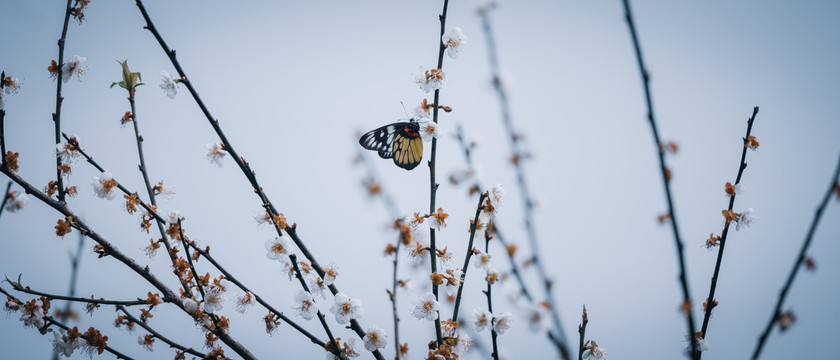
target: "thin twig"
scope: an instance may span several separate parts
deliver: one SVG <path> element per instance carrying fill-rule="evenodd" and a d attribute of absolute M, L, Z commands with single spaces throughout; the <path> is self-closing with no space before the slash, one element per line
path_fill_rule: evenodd
<path fill-rule="evenodd" d="M 579 338 L 579 343 L 578 360 L 583 360 L 582 357 L 584 350 L 584 343 L 586 327 L 588 323 L 588 317 L 585 305 L 583 305 L 582 320 L 578 331 L 580 335 Z"/>
<path fill-rule="evenodd" d="M 326 350 L 331 350 L 336 357 L 340 359 L 342 358 L 342 354 L 339 345 L 336 341 L 328 325 L 322 312 L 318 308 L 317 312 L 317 316 L 328 337 L 330 341 L 331 346 Z M 309 289 L 301 272 L 297 262 L 297 258 L 295 254 L 290 254 L 289 257 L 290 261 L 295 272 L 295 276 L 299 281 L 304 291 L 311 294 Z"/>
<path fill-rule="evenodd" d="M 2 214 L 9 199 L 10 195 L 10 190 L 13 183 L 12 181 L 9 181 L 6 187 L 6 189 L 3 196 L 2 202 L 0 202 L 0 216 L 2 216 Z M 1 156 L 5 157 L 5 153 Z"/>
<path fill-rule="evenodd" d="M 306 330 L 269 304 L 261 297 L 255 293 L 238 280 L 235 276 L 230 273 L 216 261 L 214 257 L 208 252 L 199 248 L 192 242 L 188 245 L 202 257 L 206 259 L 220 272 L 224 275 L 227 280 L 233 283 L 243 291 L 246 292 L 250 292 L 258 303 L 305 336 L 313 343 L 323 348 L 326 344 L 321 340 Z"/>
<path fill-rule="evenodd" d="M 227 138 L 219 125 L 219 121 L 214 118 L 201 99 L 177 59 L 174 51 L 169 48 L 151 20 L 141 0 L 136 0 L 136 4 L 146 22 L 145 28 L 152 33 L 180 76 L 181 82 L 185 85 L 202 112 L 219 137 L 226 150 L 246 177 L 265 208 L 272 217 L 281 215 L 267 197 L 257 180 L 255 173 L 247 162 L 235 150 L 232 144 Z M 293 226 L 282 229 L 275 223 L 275 228 L 279 236 L 283 236 L 282 230 L 286 231 L 301 252 L 311 264 L 314 270 L 323 278 L 324 272 L 320 265 L 297 234 Z M 362 339 L 366 334 L 356 319 L 350 321 L 352 330 Z M 377 360 L 385 360 L 379 350 L 371 351 Z M 333 284 L 328 287 L 333 295 L 339 292 L 336 286 Z"/>
<path fill-rule="evenodd" d="M 626 18 L 633 42 L 638 63 L 644 87 L 648 116 L 655 144 L 658 150 L 658 157 L 668 208 L 668 213 L 672 227 L 680 271 L 679 277 L 683 295 L 683 310 L 685 310 L 690 350 L 690 354 L 693 359 L 700 359 L 700 353 L 697 347 L 694 318 L 691 309 L 691 302 L 683 250 L 683 243 L 680 238 L 671 193 L 669 180 L 669 171 L 665 164 L 665 149 L 662 147 L 655 121 L 649 82 L 649 75 L 644 63 L 630 7 L 629 0 L 623 0 Z"/>
<path fill-rule="evenodd" d="M 458 314 L 464 285 L 470 260 L 473 254 L 473 244 L 477 226 L 478 224 L 480 215 L 483 208 L 483 203 L 487 196 L 487 192 L 485 191 L 480 194 L 478 203 L 474 219 L 470 227 L 470 235 L 466 251 L 465 258 L 459 285 L 454 305 L 453 314 L 451 320 L 458 322 Z"/>
<path fill-rule="evenodd" d="M 720 240 L 720 246 L 710 287 L 709 294 L 706 301 L 705 313 L 701 330 L 701 337 L 705 339 L 707 332 L 707 328 L 711 315 L 713 309 L 717 306 L 714 297 L 726 241 L 731 222 L 727 220 L 721 233 Z M 739 168 L 734 185 L 740 184 L 742 175 L 747 166 L 746 160 L 746 155 L 748 147 L 748 141 L 755 118 L 760 108 L 756 106 L 751 117 L 749 118 L 745 137 L 743 139 L 743 146 Z M 729 205 L 727 210 L 732 211 L 734 204 L 735 198 L 737 194 L 733 191 L 730 195 Z"/>
<path fill-rule="evenodd" d="M 437 139 L 433 137 L 432 142 L 430 160 L 428 164 L 430 171 L 430 213 L 434 213 L 436 205 L 436 195 L 439 184 L 437 184 L 435 177 L 436 154 L 437 148 Z M 437 65 L 438 70 L 442 69 L 444 53 L 446 46 L 442 41 L 442 37 L 445 32 L 445 25 L 448 6 L 448 0 L 444 0 L 443 8 L 442 12 L 439 16 L 440 24 L 440 33 L 437 38 L 439 46 L 439 51 Z M 437 273 L 436 250 L 436 229 L 430 227 L 430 251 L 431 273 Z M 435 89 L 434 94 L 433 122 L 438 124 L 439 102 L 440 89 Z M 440 316 L 438 311 L 438 315 L 435 320 L 435 325 L 436 339 L 439 347 L 442 343 L 443 338 L 442 336 Z M 432 291 L 435 297 L 436 301 L 439 300 L 438 287 L 433 281 L 432 286 Z"/>
<path fill-rule="evenodd" d="M 397 238 L 394 252 L 393 267 L 392 288 L 389 293 L 389 297 L 392 303 L 392 308 L 394 324 L 394 335 L 395 355 L 395 359 L 398 360 L 401 358 L 401 353 L 399 337 L 399 323 L 400 319 L 397 310 L 397 299 L 398 279 L 397 275 L 398 269 L 399 252 L 402 242 L 402 234 Z"/>
<path fill-rule="evenodd" d="M 42 333 L 46 333 L 46 327 L 50 325 L 54 325 L 66 331 L 70 330 L 70 328 L 59 321 L 50 316 L 45 314 L 43 318 L 48 323 L 44 329 L 39 329 Z M 114 355 L 119 359 L 124 359 L 131 360 L 132 358 L 119 352 L 114 349 L 110 347 L 106 346 L 104 349 Z M 18 299 L 1 287 L 0 288 L 0 292 L 10 298 L 15 302 L 19 304 L 24 303 Z M 81 333 L 80 337 L 87 341 L 91 342 L 94 339 L 91 339 L 87 336 Z"/>
<path fill-rule="evenodd" d="M 143 328 L 153 336 L 167 344 L 171 347 L 186 353 L 203 358 L 206 358 L 206 354 L 200 352 L 190 347 L 189 348 L 179 344 L 167 338 L 156 331 L 147 324 L 133 316 L 125 307 L 121 306 L 117 306 L 117 309 L 123 313 L 129 321 L 131 321 Z"/>
<path fill-rule="evenodd" d="M 497 333 L 495 329 L 495 326 L 491 326 L 490 331 L 491 329 L 492 346 L 493 350 L 492 355 L 493 360 L 499 360 L 499 356 L 497 342 Z M 487 281 L 487 288 L 485 292 L 484 292 L 486 296 L 488 305 L 488 311 L 492 314 L 493 312 L 491 291 L 492 285 L 490 281 Z M 489 244 L 491 237 L 490 233 L 485 231 L 485 253 L 489 255 Z M 493 323 L 495 324 L 496 320 L 494 315 Z"/>
<path fill-rule="evenodd" d="M 6 112 L 4 109 L 0 109 L 0 167 L 6 167 L 6 152 L 4 128 L 4 124 Z"/>
<path fill-rule="evenodd" d="M 518 186 L 522 194 L 524 218 L 526 230 L 532 255 L 531 259 L 541 283 L 549 307 L 553 326 L 553 330 L 549 332 L 549 337 L 554 344 L 563 359 L 570 359 L 568 344 L 553 294 L 552 289 L 553 282 L 548 276 L 540 256 L 539 243 L 534 223 L 534 203 L 527 184 L 523 161 L 525 156 L 520 147 L 520 137 L 514 129 L 507 92 L 501 79 L 501 73 L 495 41 L 487 10 L 479 11 L 482 22 L 482 27 L 487 41 L 488 57 L 493 78 L 493 84 L 499 98 L 500 111 L 512 152 L 512 161 L 516 170 Z"/>
<path fill-rule="evenodd" d="M 39 296 L 43 296 L 52 300 L 60 300 L 83 303 L 90 303 L 104 305 L 118 305 L 131 306 L 144 305 L 148 304 L 146 300 L 138 298 L 138 300 L 118 300 L 96 299 L 80 297 L 59 295 L 47 293 L 31 289 L 28 287 L 13 281 L 8 281 L 16 291 Z M 164 297 L 162 301 L 169 303 L 173 303 L 174 299 Z"/>
<path fill-rule="evenodd" d="M 58 41 L 59 53 L 57 62 L 56 91 L 56 96 L 55 111 L 52 115 L 55 127 L 55 145 L 58 146 L 61 141 L 61 107 L 63 102 L 62 89 L 62 83 L 64 59 L 65 42 L 70 18 L 72 11 L 71 0 L 67 0 L 64 21 L 61 36 Z M 62 159 L 60 154 L 56 154 L 56 166 L 58 190 L 58 200 L 65 203 L 65 192 L 62 175 L 61 167 L 62 163 Z"/>
<path fill-rule="evenodd" d="M 840 184 L 840 163 L 839 161 L 832 178 L 832 181 L 819 206 L 816 211 L 813 219 L 801 248 L 787 279 L 781 291 L 769 322 L 760 336 L 752 357 L 753 360 L 757 360 L 769 335 L 772 330 L 773 326 L 778 320 L 781 313 L 781 309 L 798 271 L 806 257 L 806 253 L 812 240 L 818 224 L 832 195 Z"/>
<path fill-rule="evenodd" d="M 157 208 L 157 205 L 153 189 L 150 183 L 146 165 L 145 163 L 142 143 L 144 138 L 140 135 L 138 121 L 136 113 L 134 94 L 134 89 L 130 90 L 128 99 L 130 104 L 131 111 L 131 115 L 138 153 L 138 157 L 140 162 L 139 169 L 142 174 L 152 208 Z M 177 258 L 175 253 L 171 249 L 171 245 L 164 229 L 164 222 L 160 219 L 156 219 L 156 223 L 163 243 L 167 253 L 174 267 L 175 262 Z M 192 292 L 185 282 L 181 282 L 182 287 L 188 297 L 192 297 Z"/>
<path fill-rule="evenodd" d="M 109 346 L 105 346 L 104 350 L 116 356 L 117 359 L 122 359 L 131 360 L 134 359 L 116 350 Z M 48 322 L 52 325 L 58 326 L 60 328 L 66 331 L 70 331 L 70 328 L 52 317 L 48 316 L 44 316 L 44 320 Z M 83 333 L 79 336 L 90 343 L 92 343 L 94 339 L 92 339 L 88 336 Z"/>

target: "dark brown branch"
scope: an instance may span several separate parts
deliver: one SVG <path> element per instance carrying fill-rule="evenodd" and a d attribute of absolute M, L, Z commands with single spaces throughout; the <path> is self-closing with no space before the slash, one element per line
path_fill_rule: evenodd
<path fill-rule="evenodd" d="M 46 314 L 43 318 L 49 325 L 54 325 L 66 331 L 71 329 L 65 325 L 61 322 Z M 110 347 L 106 346 L 105 350 L 114 355 L 119 359 L 124 359 L 131 360 L 132 358 L 119 352 L 114 349 Z M 11 298 L 16 302 L 19 303 L 23 303 L 0 286 L 0 293 L 1 293 Z M 92 339 L 85 335 L 81 333 L 80 337 L 90 342 Z M 44 333 L 47 329 L 38 329 Z"/>
<path fill-rule="evenodd" d="M 52 300 L 63 300 L 73 302 L 98 304 L 103 305 L 122 305 L 127 306 L 146 305 L 147 301 L 139 298 L 136 300 L 118 300 L 96 299 L 80 297 L 59 295 L 52 294 L 30 289 L 29 287 L 7 279 L 7 280 L 16 291 L 39 296 L 43 296 Z M 162 301 L 169 303 L 174 303 L 174 299 L 164 297 Z"/>
<path fill-rule="evenodd" d="M 400 319 L 397 310 L 397 299 L 398 279 L 397 275 L 398 269 L 399 252 L 402 242 L 402 235 L 399 235 L 396 241 L 396 245 L 394 249 L 393 270 L 392 290 L 389 294 L 389 297 L 392 303 L 392 308 L 394 324 L 394 335 L 395 355 L 395 359 L 398 360 L 401 358 L 401 353 L 399 337 L 399 323 Z"/>
<path fill-rule="evenodd" d="M 64 21 L 61 36 L 57 43 L 59 48 L 59 53 L 57 62 L 56 91 L 56 96 L 55 111 L 52 115 L 55 127 L 55 145 L 58 146 L 61 141 L 61 107 L 63 102 L 62 89 L 62 80 L 64 60 L 65 41 L 67 33 L 70 17 L 72 13 L 71 0 L 67 0 Z M 61 170 L 62 160 L 60 154 L 56 154 L 56 176 L 58 187 L 58 200 L 64 203 L 66 194 L 63 183 L 63 179 Z"/>
<path fill-rule="evenodd" d="M 6 112 L 4 109 L 0 109 L 0 167 L 6 167 L 6 155 L 5 136 L 4 131 L 5 126 L 4 124 Z"/>
<path fill-rule="evenodd" d="M 150 183 L 146 165 L 145 163 L 142 143 L 144 138 L 140 135 L 134 96 L 134 89 L 129 91 L 130 96 L 128 98 L 131 110 L 131 116 L 136 142 L 140 164 L 139 169 L 142 174 L 152 208 L 157 208 L 157 205 L 153 189 Z M 176 254 L 171 251 L 171 247 L 168 238 L 164 229 L 164 222 L 156 218 L 156 223 L 163 243 L 167 253 L 174 267 L 176 259 Z M 182 282 L 182 287 L 188 297 L 192 297 L 192 291 L 186 283 Z"/>
<path fill-rule="evenodd" d="M 202 358 L 206 358 L 206 354 L 197 351 L 191 347 L 186 347 L 179 344 L 167 338 L 156 331 L 152 328 L 146 323 L 138 319 L 131 314 L 125 307 L 121 306 L 117 306 L 117 309 L 123 313 L 129 321 L 131 321 L 143 328 L 153 336 L 167 344 L 171 347 L 186 353 Z"/>
<path fill-rule="evenodd" d="M 478 11 L 482 21 L 482 27 L 487 40 L 488 56 L 492 74 L 494 87 L 497 93 L 503 122 L 512 152 L 512 161 L 516 170 L 518 185 L 522 194 L 525 225 L 532 257 L 532 261 L 545 293 L 546 301 L 549 305 L 553 329 L 549 331 L 549 338 L 555 345 L 561 357 L 566 360 L 570 359 L 568 344 L 553 294 L 552 289 L 553 282 L 548 276 L 540 256 L 539 244 L 533 218 L 534 205 L 527 182 L 523 162 L 525 156 L 520 147 L 520 138 L 514 129 L 507 92 L 501 79 L 501 73 L 494 36 L 487 11 Z"/>
<path fill-rule="evenodd" d="M 479 200 L 473 222 L 470 227 L 470 235 L 466 251 L 465 258 L 459 285 L 454 305 L 452 320 L 458 322 L 458 315 L 463 289 L 470 260 L 473 254 L 473 244 L 477 226 L 479 222 L 479 218 L 483 207 L 483 203 L 487 196 L 487 192 L 485 191 L 480 194 Z"/>
<path fill-rule="evenodd" d="M 701 330 L 701 337 L 705 339 L 712 311 L 716 306 L 714 298 L 717 283 L 726 241 L 731 222 L 726 220 L 720 239 L 720 246 L 717 257 L 714 271 L 710 287 L 709 294 L 706 301 L 705 313 Z M 746 160 L 747 146 L 753 124 L 759 108 L 756 106 L 751 117 L 749 118 L 745 137 L 743 139 L 743 146 L 739 168 L 736 177 L 734 185 L 740 184 L 742 175 L 747 166 Z M 735 198 L 737 194 L 733 192 L 730 196 L 728 211 L 732 211 L 734 204 Z"/>
<path fill-rule="evenodd" d="M 626 20 L 632 39 L 641 75 L 643 82 L 649 121 L 653 135 L 655 145 L 657 146 L 659 163 L 668 207 L 668 215 L 672 226 L 680 272 L 679 277 L 684 301 L 683 305 L 686 315 L 686 325 L 688 332 L 690 354 L 693 359 L 700 359 L 700 354 L 695 337 L 695 325 L 691 306 L 691 302 L 683 250 L 683 243 L 680 237 L 670 189 L 668 170 L 665 163 L 665 150 L 660 146 L 661 142 L 656 125 L 649 82 L 649 75 L 644 63 L 630 7 L 629 0 L 623 0 Z"/>
<path fill-rule="evenodd" d="M 588 323 L 588 318 L 585 306 L 584 304 L 582 315 L 582 320 L 578 330 L 579 334 L 580 334 L 579 339 L 579 343 L 578 360 L 583 360 L 582 357 L 584 350 L 584 343 L 586 327 Z"/>
<path fill-rule="evenodd" d="M 183 70 L 175 55 L 175 51 L 169 48 L 153 24 L 141 0 L 136 0 L 136 4 L 146 22 L 145 28 L 151 32 L 169 58 L 179 75 L 181 82 L 185 85 L 202 112 L 219 137 L 226 150 L 246 177 L 265 208 L 272 217 L 280 214 L 269 200 L 258 183 L 254 171 L 250 169 L 250 165 L 236 152 L 232 144 L 227 138 L 220 127 L 218 120 L 214 119 Z M 293 240 L 298 248 L 322 278 L 324 271 L 292 228 L 280 229 L 275 222 L 275 228 L 279 236 L 284 236 L 280 230 L 285 230 Z M 364 338 L 365 334 L 358 322 L 354 318 L 351 322 L 351 327 L 360 338 Z M 376 359 L 384 360 L 384 356 L 376 349 L 372 352 Z M 328 287 L 333 295 L 339 292 L 334 284 Z"/>
<path fill-rule="evenodd" d="M 495 360 L 499 360 L 499 356 L 497 342 L 497 333 L 495 329 L 495 326 L 491 326 L 490 331 L 491 329 L 492 349 L 493 347 L 492 358 Z M 492 285 L 490 281 L 487 281 L 487 288 L 484 292 L 486 296 L 488 305 L 488 311 L 492 314 L 493 312 L 491 291 Z M 489 244 L 491 237 L 489 232 L 485 231 L 485 253 L 489 255 Z M 493 325 L 495 325 L 496 320 L 494 314 Z"/>
<path fill-rule="evenodd" d="M 769 322 L 760 336 L 752 357 L 753 360 L 757 360 L 769 335 L 772 330 L 773 326 L 778 320 L 781 313 L 781 309 L 799 269 L 805 260 L 807 251 L 813 238 L 815 231 L 833 193 L 840 184 L 840 161 L 833 175 L 831 183 L 815 213 L 814 217 L 808 231 L 799 253 L 784 285 L 780 292 L 776 305 L 773 311 Z"/>
<path fill-rule="evenodd" d="M 90 238 L 102 247 L 104 252 L 118 260 L 143 278 L 162 293 L 164 297 L 173 299 L 177 297 L 175 293 L 152 274 L 147 267 L 142 267 L 132 259 L 125 255 L 110 243 L 93 230 L 81 219 L 67 207 L 66 203 L 53 200 L 17 175 L 3 168 L 0 171 L 13 180 L 29 194 L 33 195 L 41 201 L 75 222 L 75 227 L 84 235 Z M 218 337 L 235 352 L 244 358 L 252 359 L 255 358 L 248 350 L 227 334 Z M 181 302 L 172 302 L 181 309 L 186 312 Z"/>
<path fill-rule="evenodd" d="M 429 212 L 434 213 L 436 209 L 436 195 L 439 184 L 436 181 L 435 167 L 436 163 L 437 142 L 437 138 L 432 138 L 432 142 L 430 160 L 428 164 L 430 171 L 430 201 Z M 437 38 L 439 46 L 439 51 L 437 65 L 438 70 L 442 70 L 444 52 L 447 46 L 442 42 L 442 37 L 445 32 L 445 25 L 448 6 L 448 0 L 444 0 L 443 8 L 442 12 L 439 16 L 440 24 L 440 33 Z M 437 273 L 436 253 L 436 229 L 430 228 L 430 251 L 431 273 Z M 436 89 L 434 92 L 433 123 L 438 123 L 439 101 L 440 89 Z M 442 344 L 443 339 L 442 335 L 440 318 L 438 310 L 438 316 L 435 320 L 435 326 L 436 338 L 438 346 Z M 438 285 L 432 282 L 432 291 L 437 302 L 439 296 Z"/>
<path fill-rule="evenodd" d="M 191 247 L 201 255 L 209 260 L 228 280 L 232 282 L 245 292 L 251 292 L 255 297 L 256 301 L 307 337 L 314 343 L 322 347 L 326 345 L 319 339 L 298 325 L 292 320 L 288 318 L 246 287 L 231 274 L 224 269 L 209 253 L 199 248 L 193 242 L 188 242 L 189 247 Z M 98 164 L 91 156 L 82 150 L 77 142 L 72 142 L 66 134 L 63 134 L 65 139 L 72 144 L 81 155 L 93 166 L 101 172 L 105 172 L 105 169 Z M 153 208 L 141 200 L 137 203 L 159 222 L 166 222 Z M 127 196 L 133 193 L 124 187 L 118 182 L 117 188 Z"/>
<path fill-rule="evenodd" d="M 199 253 L 200 256 L 206 259 L 219 271 L 224 275 L 227 280 L 233 283 L 242 290 L 246 292 L 250 292 L 258 303 L 287 323 L 302 334 L 306 336 L 313 343 L 323 348 L 326 344 L 321 340 L 300 326 L 299 325 L 269 304 L 261 297 L 252 291 L 242 283 L 217 262 L 208 252 L 199 248 L 193 243 L 189 243 L 189 246 L 194 250 Z"/>

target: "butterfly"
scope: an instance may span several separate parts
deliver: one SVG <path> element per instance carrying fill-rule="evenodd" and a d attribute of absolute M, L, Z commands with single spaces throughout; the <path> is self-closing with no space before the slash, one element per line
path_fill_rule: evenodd
<path fill-rule="evenodd" d="M 414 169 L 421 161 L 423 153 L 423 146 L 420 134 L 420 124 L 413 118 L 406 122 L 398 122 L 383 126 L 368 132 L 361 137 L 359 141 L 360 145 L 366 149 L 377 151 L 379 156 L 384 159 L 392 158 L 395 164 L 399 167 L 408 170 Z"/>

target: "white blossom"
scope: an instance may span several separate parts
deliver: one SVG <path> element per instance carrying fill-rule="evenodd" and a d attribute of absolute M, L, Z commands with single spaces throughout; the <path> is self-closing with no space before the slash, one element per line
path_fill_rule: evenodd
<path fill-rule="evenodd" d="M 436 69 L 425 70 L 421 67 L 415 75 L 415 82 L 419 85 L 420 89 L 427 93 L 437 90 L 441 88 L 445 80 L 445 74 L 442 70 Z"/>
<path fill-rule="evenodd" d="M 352 319 L 357 319 L 363 315 L 362 301 L 358 299 L 351 299 L 346 295 L 342 293 L 337 293 L 334 298 L 335 303 L 331 306 L 330 311 L 331 313 L 335 314 L 336 321 L 340 324 L 347 324 Z"/>
<path fill-rule="evenodd" d="M 419 128 L 419 132 L 421 137 L 424 142 L 430 142 L 434 138 L 439 139 L 441 136 L 441 129 L 439 124 L 429 120 L 423 119 L 418 122 Z"/>
<path fill-rule="evenodd" d="M 488 272 L 495 267 L 493 267 L 492 256 L 487 253 L 479 253 L 475 254 L 476 258 L 475 263 L 475 267 L 483 270 Z"/>
<path fill-rule="evenodd" d="M 311 294 L 308 292 L 301 290 L 295 295 L 293 309 L 297 315 L 306 320 L 310 320 L 314 318 L 318 311 L 318 309 Z"/>
<path fill-rule="evenodd" d="M 752 216 L 753 210 L 752 208 L 748 208 L 739 214 L 736 227 L 736 231 L 740 231 L 744 227 L 749 227 L 752 223 L 756 221 L 756 217 Z"/>
<path fill-rule="evenodd" d="M 177 85 L 178 79 L 173 79 L 172 75 L 166 71 L 162 70 L 160 75 L 161 81 L 160 87 L 166 94 L 170 99 L 174 99 L 177 94 Z"/>
<path fill-rule="evenodd" d="M 486 328 L 490 328 L 493 316 L 489 311 L 478 308 L 475 308 L 471 317 L 471 319 L 475 327 L 476 332 L 481 332 Z"/>
<path fill-rule="evenodd" d="M 81 339 L 80 337 L 76 337 L 71 339 L 67 334 L 60 334 L 57 330 L 53 330 L 53 334 L 54 338 L 53 342 L 54 350 L 58 353 L 63 355 L 66 357 L 70 357 L 74 351 L 82 346 Z"/>
<path fill-rule="evenodd" d="M 98 197 L 109 200 L 115 199 L 117 194 L 113 189 L 117 186 L 117 182 L 113 180 L 113 175 L 109 172 L 104 172 L 97 176 L 93 177 L 93 185 L 94 191 Z"/>
<path fill-rule="evenodd" d="M 195 312 L 199 310 L 199 305 L 194 299 L 190 298 L 183 300 L 183 305 L 185 310 L 190 314 L 192 314 L 197 313 Z"/>
<path fill-rule="evenodd" d="M 529 327 L 532 332 L 537 332 L 543 330 L 547 320 L 547 309 L 541 304 L 536 302 L 532 302 L 524 306 L 524 314 L 529 324 Z"/>
<path fill-rule="evenodd" d="M 211 284 L 206 290 L 204 298 L 204 308 L 205 312 L 212 314 L 216 313 L 223 308 L 225 297 L 225 293 L 226 289 L 222 286 L 219 286 L 215 284 Z"/>
<path fill-rule="evenodd" d="M 255 296 L 249 291 L 244 294 L 244 295 L 237 297 L 236 304 L 236 311 L 243 314 L 249 309 L 253 306 L 256 301 Z"/>
<path fill-rule="evenodd" d="M 586 349 L 582 354 L 582 358 L 585 360 L 598 360 L 605 359 L 608 351 L 604 348 L 600 347 L 593 341 L 587 341 L 587 345 Z"/>
<path fill-rule="evenodd" d="M 502 312 L 501 314 L 494 318 L 493 329 L 500 335 L 509 329 L 513 320 L 513 315 L 509 312 Z"/>
<path fill-rule="evenodd" d="M 81 64 L 87 60 L 87 58 L 76 55 L 70 56 L 70 58 L 62 67 L 62 81 L 65 83 L 69 82 L 70 79 L 75 76 L 77 80 L 81 81 L 81 77 L 86 71 Z"/>
<path fill-rule="evenodd" d="M 383 329 L 373 326 L 368 329 L 364 338 L 364 345 L 366 350 L 370 351 L 374 351 L 378 349 L 385 348 L 387 344 L 387 336 Z"/>
<path fill-rule="evenodd" d="M 463 34 L 462 30 L 458 27 L 454 27 L 447 33 L 442 36 L 442 42 L 447 49 L 447 55 L 453 59 L 457 59 L 462 51 L 462 47 L 467 43 L 468 38 Z"/>
<path fill-rule="evenodd" d="M 425 319 L 431 321 L 436 320 L 439 316 L 438 312 L 440 308 L 440 304 L 433 293 L 429 292 L 416 299 L 415 300 L 415 307 L 412 309 L 411 314 L 418 319 Z"/>
<path fill-rule="evenodd" d="M 41 329 L 45 324 L 44 318 L 45 314 L 43 308 L 42 309 L 43 304 L 40 299 L 27 304 L 21 308 L 22 316 L 20 317 L 20 321 L 23 321 L 25 326 L 31 326 Z"/>
<path fill-rule="evenodd" d="M 29 197 L 24 193 L 16 192 L 12 192 L 9 197 L 9 201 L 6 206 L 6 210 L 13 213 L 23 209 L 27 205 L 29 201 Z"/>
<path fill-rule="evenodd" d="M 286 237 L 275 237 L 275 238 L 266 240 L 265 247 L 267 251 L 267 255 L 266 255 L 269 259 L 276 260 L 284 264 L 286 264 L 290 262 L 289 254 L 291 249 L 291 244 L 290 240 Z"/>
<path fill-rule="evenodd" d="M 224 157 L 228 152 L 224 150 L 222 145 L 213 143 L 206 144 L 207 153 L 206 157 L 209 162 L 219 167 L 223 167 L 223 163 Z"/>

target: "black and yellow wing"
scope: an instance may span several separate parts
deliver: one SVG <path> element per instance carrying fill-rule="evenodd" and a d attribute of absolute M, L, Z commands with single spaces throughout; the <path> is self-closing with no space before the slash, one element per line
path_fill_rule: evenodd
<path fill-rule="evenodd" d="M 392 158 L 395 164 L 403 169 L 410 170 L 416 167 L 422 161 L 423 149 L 422 140 L 419 133 L 419 126 L 417 122 L 412 119 L 410 122 L 400 122 L 387 125 L 371 131 L 365 134 L 360 138 L 359 142 L 361 146 L 367 149 L 377 151 L 381 158 Z"/>

